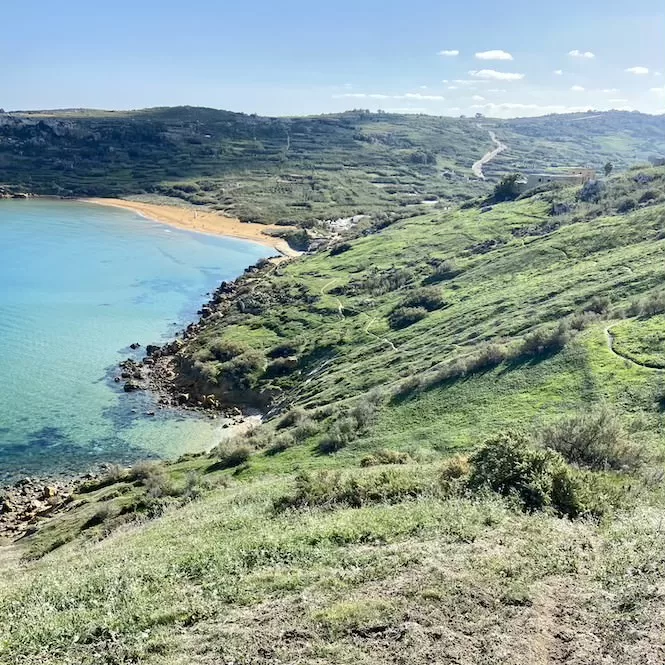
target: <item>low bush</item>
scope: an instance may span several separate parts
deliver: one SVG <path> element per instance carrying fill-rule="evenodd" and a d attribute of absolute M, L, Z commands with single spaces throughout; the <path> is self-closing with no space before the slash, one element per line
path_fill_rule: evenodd
<path fill-rule="evenodd" d="M 360 464 L 363 467 L 382 465 L 402 464 L 406 464 L 412 461 L 409 455 L 405 452 L 386 449 L 382 449 L 362 458 Z"/>
<path fill-rule="evenodd" d="M 455 262 L 451 260 L 445 260 L 434 266 L 432 273 L 425 281 L 428 283 L 437 283 L 443 281 L 452 279 L 460 273 L 459 269 L 457 269 Z"/>
<path fill-rule="evenodd" d="M 251 456 L 252 450 L 247 444 L 239 444 L 233 440 L 221 442 L 214 450 L 213 454 L 217 461 L 213 466 L 217 469 L 224 469 L 236 467 L 246 463 Z"/>
<path fill-rule="evenodd" d="M 524 510 L 533 511 L 551 508 L 558 513 L 572 518 L 588 512 L 593 512 L 593 507 L 588 501 L 583 485 L 568 466 L 562 456 L 553 450 L 536 448 L 523 434 L 505 431 L 486 441 L 470 460 L 472 469 L 467 486 L 474 491 L 486 489 L 517 500 Z"/>
<path fill-rule="evenodd" d="M 345 447 L 350 442 L 357 437 L 358 429 L 358 424 L 354 417 L 348 416 L 344 416 L 335 421 L 319 444 L 319 452 L 326 454 L 330 454 L 338 451 Z"/>
<path fill-rule="evenodd" d="M 278 498 L 274 503 L 274 508 L 279 511 L 291 508 L 298 509 L 316 507 L 328 508 L 338 506 L 357 508 L 367 505 L 379 503 L 396 503 L 434 492 L 435 488 L 430 478 L 418 470 L 408 469 L 401 470 L 392 469 L 379 471 L 349 474 L 345 475 L 338 471 L 319 471 L 313 473 L 303 472 L 296 479 L 294 492 Z"/>
<path fill-rule="evenodd" d="M 569 340 L 570 337 L 568 325 L 562 321 L 559 325 L 553 328 L 542 328 L 532 332 L 525 336 L 519 349 L 518 356 L 536 356 L 551 352 L 557 351 L 563 348 Z"/>
<path fill-rule="evenodd" d="M 394 329 L 401 329 L 412 325 L 426 317 L 428 312 L 424 307 L 399 307 L 391 312 L 388 318 L 390 327 Z"/>
<path fill-rule="evenodd" d="M 637 205 L 636 201 L 632 198 L 626 197 L 619 202 L 617 206 L 617 212 L 621 214 L 627 213 L 635 209 Z"/>
<path fill-rule="evenodd" d="M 330 250 L 330 256 L 336 256 L 350 250 L 353 246 L 348 242 L 343 242 L 333 246 Z"/>
<path fill-rule="evenodd" d="M 595 470 L 633 470 L 639 467 L 645 462 L 646 456 L 644 449 L 631 442 L 618 418 L 609 407 L 603 405 L 588 412 L 584 412 L 563 419 L 542 429 L 539 433 L 538 437 L 542 445 L 559 453 L 569 462 Z"/>
<path fill-rule="evenodd" d="M 415 290 L 402 301 L 401 307 L 406 308 L 422 308 L 429 312 L 442 308 L 447 304 L 441 292 L 437 287 L 430 286 L 420 288 Z"/>

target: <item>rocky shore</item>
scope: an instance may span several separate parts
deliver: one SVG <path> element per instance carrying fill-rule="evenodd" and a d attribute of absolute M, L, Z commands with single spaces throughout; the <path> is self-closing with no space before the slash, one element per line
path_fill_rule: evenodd
<path fill-rule="evenodd" d="M 176 334 L 175 339 L 161 346 L 152 344 L 145 345 L 145 355 L 141 360 L 127 359 L 120 363 L 114 381 L 123 385 L 124 391 L 129 393 L 144 390 L 152 392 L 156 396 L 157 408 L 173 408 L 204 413 L 212 418 L 222 417 L 230 420 L 222 426 L 228 427 L 242 423 L 246 414 L 237 406 L 225 404 L 217 395 L 200 393 L 195 386 L 185 381 L 178 371 L 178 354 L 185 344 L 203 332 L 208 325 L 237 305 L 241 294 L 274 268 L 274 263 L 268 260 L 262 260 L 246 269 L 242 276 L 235 280 L 222 282 L 198 312 L 199 320 L 190 324 L 182 331 Z M 144 347 L 136 341 L 129 346 L 136 351 Z M 155 415 L 148 411 L 147 415 Z"/>
<path fill-rule="evenodd" d="M 98 479 L 104 472 L 103 466 L 98 473 L 88 473 L 70 479 L 54 478 L 24 478 L 11 485 L 0 487 L 0 543 L 17 541 L 36 532 L 40 524 L 57 514 L 74 509 L 80 503 L 74 500 L 75 488 L 82 483 Z"/>

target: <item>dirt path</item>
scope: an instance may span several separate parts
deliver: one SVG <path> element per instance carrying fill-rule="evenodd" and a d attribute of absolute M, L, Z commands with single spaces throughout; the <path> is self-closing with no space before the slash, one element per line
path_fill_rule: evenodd
<path fill-rule="evenodd" d="M 370 332 L 370 328 L 375 322 L 376 318 L 370 318 L 368 322 L 365 327 L 365 333 L 379 341 L 386 344 L 390 346 L 393 351 L 397 351 L 397 349 L 393 343 L 387 338 L 382 338 L 374 333 Z"/>
<path fill-rule="evenodd" d="M 661 373 L 665 371 L 663 368 L 651 365 L 640 363 L 617 352 L 614 347 L 614 338 L 611 331 L 611 326 L 607 326 L 604 330 L 608 348 L 613 355 L 632 365 Z"/>
<path fill-rule="evenodd" d="M 496 135 L 493 131 L 489 130 L 489 134 L 492 141 L 496 146 L 494 149 L 488 152 L 479 160 L 472 165 L 472 172 L 480 179 L 485 180 L 485 176 L 483 172 L 483 166 L 491 161 L 502 152 L 508 149 L 508 146 L 497 139 Z"/>
<path fill-rule="evenodd" d="M 340 279 L 338 278 L 333 278 L 322 287 L 320 291 L 321 296 L 325 296 L 328 289 L 330 287 Z M 337 305 L 338 309 L 338 313 L 340 316 L 341 320 L 344 320 L 345 318 L 343 311 L 344 309 L 343 305 L 340 299 L 336 298 Z"/>

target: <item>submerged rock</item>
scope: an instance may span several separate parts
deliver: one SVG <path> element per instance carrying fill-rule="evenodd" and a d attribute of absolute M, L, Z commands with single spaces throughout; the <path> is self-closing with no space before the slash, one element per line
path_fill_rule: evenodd
<path fill-rule="evenodd" d="M 136 381 L 134 380 L 130 380 L 125 383 L 124 387 L 124 391 L 127 392 L 132 392 L 140 390 L 142 390 L 142 386 Z"/>

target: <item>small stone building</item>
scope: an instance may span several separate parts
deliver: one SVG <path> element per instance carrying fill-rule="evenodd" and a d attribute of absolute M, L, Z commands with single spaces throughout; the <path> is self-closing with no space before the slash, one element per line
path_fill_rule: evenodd
<path fill-rule="evenodd" d="M 595 171 L 592 169 L 577 169 L 566 172 L 550 173 L 542 173 L 528 174 L 523 178 L 517 182 L 518 187 L 520 192 L 525 192 L 550 183 L 560 183 L 566 185 L 584 184 L 586 182 L 595 178 Z"/>

